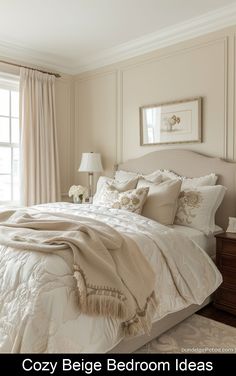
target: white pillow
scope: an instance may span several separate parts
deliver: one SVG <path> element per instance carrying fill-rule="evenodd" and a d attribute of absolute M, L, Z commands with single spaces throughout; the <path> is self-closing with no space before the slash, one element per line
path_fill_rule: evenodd
<path fill-rule="evenodd" d="M 115 187 L 111 185 L 107 184 L 102 187 L 102 193 L 100 197 L 100 201 L 97 201 L 96 204 L 99 205 L 108 207 L 112 208 L 121 209 L 133 212 L 140 214 L 142 210 L 143 205 L 146 199 L 149 189 L 148 187 L 139 188 L 122 192 L 120 192 L 114 188 Z"/>
<path fill-rule="evenodd" d="M 143 206 L 142 215 L 146 217 L 157 221 L 162 224 L 167 225 L 173 224 L 177 208 L 177 200 L 180 192 L 181 184 L 181 180 L 168 180 L 159 184 L 153 183 L 141 178 L 138 182 L 137 188 L 146 186 L 149 187 L 149 191 L 148 196 Z"/>
<path fill-rule="evenodd" d="M 203 232 L 207 235 L 214 232 L 215 226 L 215 214 L 223 199 L 226 191 L 226 188 L 220 185 L 214 186 L 206 186 L 198 187 L 191 189 L 181 191 L 178 201 L 178 207 L 174 223 L 177 224 L 195 228 Z"/>
<path fill-rule="evenodd" d="M 100 199 L 100 196 L 103 185 L 107 184 L 105 183 L 110 183 L 114 180 L 113 179 L 105 176 L 100 176 L 97 182 L 96 191 L 96 192 L 93 198 L 93 203 L 94 203 Z"/>
<path fill-rule="evenodd" d="M 139 173 L 129 172 L 131 171 L 118 170 L 115 174 L 115 180 L 120 182 L 124 182 L 132 178 L 136 177 L 145 179 L 152 182 L 159 183 L 162 181 L 162 175 L 160 170 L 157 170 L 150 174 L 144 175 Z"/>
<path fill-rule="evenodd" d="M 117 181 L 122 182 L 124 182 L 131 179 L 132 178 L 137 177 L 138 175 L 137 173 L 133 172 L 126 171 L 122 170 L 117 170 L 115 173 L 114 179 Z"/>
<path fill-rule="evenodd" d="M 120 192 L 123 192 L 132 189 L 136 188 L 138 180 L 138 176 L 136 176 L 128 180 L 123 182 L 115 181 L 114 179 L 104 176 L 100 176 L 98 180 L 97 185 L 96 193 L 93 198 L 93 203 L 96 204 L 101 200 L 102 191 L 104 186 L 107 184 L 111 185 L 117 190 Z"/>
<path fill-rule="evenodd" d="M 171 171 L 167 170 L 162 170 L 163 181 L 167 178 L 172 179 L 179 179 L 182 181 L 182 185 L 181 190 L 190 189 L 200 186 L 214 186 L 216 183 L 218 176 L 214 173 L 207 175 L 201 177 L 189 178 L 182 176 L 179 175 Z"/>

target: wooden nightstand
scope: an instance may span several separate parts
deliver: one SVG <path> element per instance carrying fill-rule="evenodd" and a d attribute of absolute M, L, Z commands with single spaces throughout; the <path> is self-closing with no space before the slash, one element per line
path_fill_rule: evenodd
<path fill-rule="evenodd" d="M 218 308 L 227 311 L 231 313 L 236 314 L 236 233 L 221 233 L 216 235 L 216 264 L 221 273 L 223 277 L 223 282 L 217 290 L 215 294 L 214 305 Z"/>

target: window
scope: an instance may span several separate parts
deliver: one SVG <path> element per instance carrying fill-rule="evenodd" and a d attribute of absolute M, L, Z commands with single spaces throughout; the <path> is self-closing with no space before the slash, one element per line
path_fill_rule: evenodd
<path fill-rule="evenodd" d="M 18 81 L 8 79 L 0 77 L 0 204 L 15 203 L 19 202 L 20 196 L 19 166 L 19 144 L 20 140 L 19 117 L 19 96 Z"/>

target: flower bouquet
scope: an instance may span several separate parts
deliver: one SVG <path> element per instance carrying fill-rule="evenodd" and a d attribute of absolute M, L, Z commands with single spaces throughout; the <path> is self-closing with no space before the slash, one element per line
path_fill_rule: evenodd
<path fill-rule="evenodd" d="M 82 203 L 88 196 L 88 190 L 87 188 L 80 185 L 76 186 L 77 185 L 74 185 L 70 187 L 69 192 L 69 197 L 73 196 L 73 202 L 76 203 Z"/>

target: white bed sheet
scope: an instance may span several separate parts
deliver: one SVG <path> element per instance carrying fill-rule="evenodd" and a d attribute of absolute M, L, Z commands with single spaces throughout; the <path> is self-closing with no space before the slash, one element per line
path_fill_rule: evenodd
<path fill-rule="evenodd" d="M 201 231 L 200 230 L 185 226 L 179 225 L 174 225 L 170 226 L 167 226 L 187 236 L 203 249 L 213 260 L 215 258 L 216 250 L 216 243 L 215 234 L 223 231 L 221 227 L 215 225 L 215 229 L 214 233 L 207 236 Z"/>

